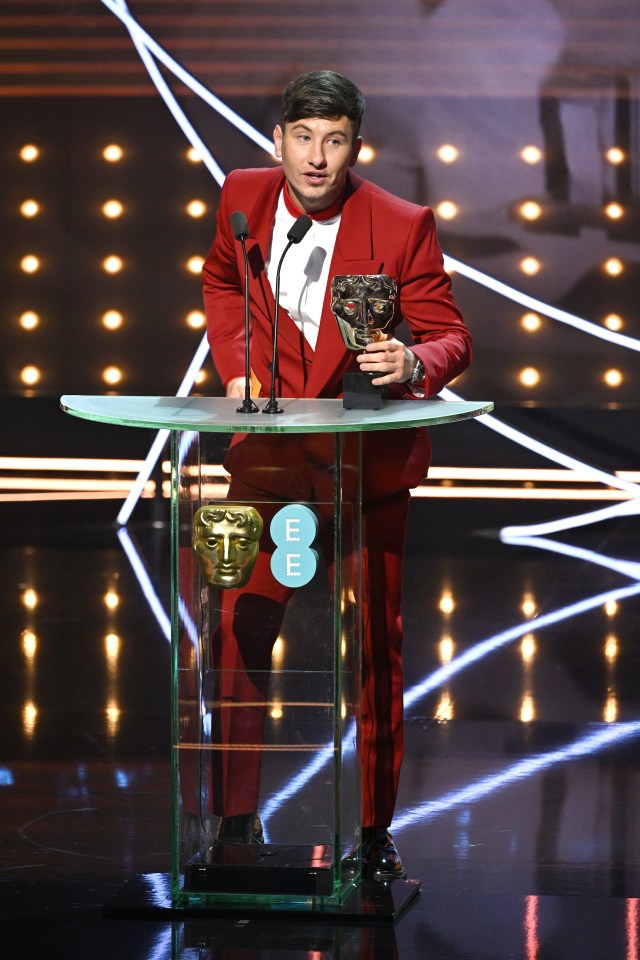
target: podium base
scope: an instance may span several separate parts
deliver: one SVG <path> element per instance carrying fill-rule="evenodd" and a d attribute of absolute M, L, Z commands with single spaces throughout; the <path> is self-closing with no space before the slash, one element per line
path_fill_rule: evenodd
<path fill-rule="evenodd" d="M 193 859 L 185 868 L 184 887 L 186 893 L 214 893 L 218 892 L 265 895 L 299 895 L 311 897 L 330 896 L 333 888 L 333 848 L 329 846 L 308 846 L 273 844 L 242 844 L 220 843 L 213 846 Z"/>
<path fill-rule="evenodd" d="M 122 892 L 107 902 L 102 910 L 106 918 L 145 919 L 163 921 L 180 921 L 210 918 L 235 919 L 250 919 L 268 922 L 276 922 L 289 919 L 323 921 L 339 924 L 363 925 L 395 922 L 418 898 L 420 891 L 420 880 L 394 880 L 388 884 L 364 880 L 340 905 L 308 904 L 280 904 L 208 903 L 182 904 L 174 903 L 171 898 L 171 875 L 155 873 L 136 876 L 126 884 Z"/>

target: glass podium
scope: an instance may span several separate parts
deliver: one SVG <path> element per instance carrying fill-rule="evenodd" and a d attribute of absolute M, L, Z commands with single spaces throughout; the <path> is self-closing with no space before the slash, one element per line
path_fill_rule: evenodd
<path fill-rule="evenodd" d="M 337 915 L 359 914 L 363 893 L 358 855 L 361 825 L 360 749 L 361 657 L 361 442 L 365 432 L 447 423 L 488 413 L 492 403 L 428 401 L 391 401 L 379 411 L 345 410 L 339 400 L 281 400 L 282 415 L 238 414 L 238 400 L 216 398 L 64 396 L 60 404 L 67 413 L 99 422 L 169 430 L 171 435 L 172 741 L 172 871 L 164 886 L 171 910 L 191 914 L 233 909 Z M 420 890 L 418 881 L 394 881 L 395 898 L 370 892 L 368 912 L 386 914 L 371 903 L 384 900 L 393 915 Z"/>

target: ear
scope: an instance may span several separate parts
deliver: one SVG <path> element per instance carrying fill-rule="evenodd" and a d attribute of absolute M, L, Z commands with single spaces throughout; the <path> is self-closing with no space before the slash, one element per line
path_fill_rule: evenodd
<path fill-rule="evenodd" d="M 282 142 L 284 134 L 283 130 L 279 124 L 274 127 L 273 137 L 275 149 L 275 157 L 282 159 Z"/>
<path fill-rule="evenodd" d="M 354 141 L 350 158 L 349 165 L 351 167 L 355 166 L 363 143 L 362 138 L 358 136 Z"/>

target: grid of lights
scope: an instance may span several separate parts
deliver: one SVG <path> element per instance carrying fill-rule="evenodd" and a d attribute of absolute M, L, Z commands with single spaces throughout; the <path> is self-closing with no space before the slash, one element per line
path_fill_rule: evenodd
<path fill-rule="evenodd" d="M 143 47 L 172 70 L 176 67 L 162 49 L 156 50 L 154 41 L 132 20 L 123 6 L 106 3 L 108 7 L 126 24 L 139 51 Z M 537 390 L 550 379 L 534 366 L 528 365 L 517 372 L 513 382 L 526 390 Z M 446 142 L 437 147 L 435 153 L 441 164 L 450 165 L 459 162 L 463 152 L 455 142 Z M 615 366 L 601 371 L 600 382 L 608 389 L 620 388 L 626 381 L 625 373 Z M 111 142 L 103 145 L 101 153 L 105 163 L 117 164 L 126 159 L 125 149 L 121 143 Z M 119 220 L 125 213 L 125 204 L 114 196 L 102 202 L 101 212 L 106 219 Z M 127 264 L 119 253 L 112 253 L 102 259 L 102 269 L 108 275 L 115 276 L 126 270 Z M 542 215 L 543 207 L 538 201 L 532 198 L 520 203 L 518 211 L 523 220 L 534 221 Z M 106 386 L 115 387 L 125 380 L 124 370 L 110 363 L 102 371 L 101 376 Z M 436 206 L 437 215 L 443 220 L 452 220 L 460 214 L 459 205 L 453 199 L 443 199 Z M 527 255 L 519 262 L 520 271 L 529 277 L 535 277 L 543 268 L 543 263 L 535 255 Z M 102 315 L 102 324 L 105 330 L 114 331 L 122 327 L 125 318 L 120 310 L 110 309 Z M 30 251 L 21 258 L 20 267 L 26 274 L 34 274 L 43 268 L 42 257 Z M 207 214 L 207 205 L 202 199 L 195 197 L 185 203 L 185 212 L 190 218 L 199 219 Z M 520 151 L 520 159 L 527 164 L 539 163 L 545 154 L 536 144 L 527 144 Z M 41 381 L 42 371 L 33 364 L 27 364 L 21 372 L 22 383 L 31 388 Z M 20 158 L 27 164 L 42 159 L 42 150 L 37 143 L 27 143 L 20 149 Z M 21 203 L 20 212 L 28 220 L 41 215 L 42 209 L 39 200 L 29 197 Z M 617 277 L 623 273 L 624 265 L 618 257 L 610 257 L 601 265 L 606 276 Z M 522 329 L 534 334 L 543 327 L 540 318 L 529 312 L 521 321 Z M 24 311 L 20 318 L 20 326 L 26 330 L 36 330 L 40 319 L 34 311 Z M 202 311 L 192 310 L 185 315 L 186 326 L 194 330 L 204 329 Z M 203 260 L 202 255 L 194 254 L 184 261 L 185 269 L 196 276 L 201 272 Z M 605 152 L 605 159 L 616 166 L 626 161 L 625 153 L 616 145 Z M 615 220 L 624 216 L 624 209 L 620 203 L 612 201 L 604 207 L 605 216 Z M 365 144 L 359 157 L 362 163 L 374 163 L 377 157 L 375 148 Z M 606 328 L 613 331 L 621 329 L 624 321 L 617 315 L 611 314 L 602 322 Z M 207 161 L 203 151 L 193 144 L 187 152 L 188 159 L 196 163 Z M 194 375 L 194 382 L 202 384 L 207 376 L 201 371 Z M 266 146 L 264 138 L 246 129 L 251 137 Z M 202 95 L 195 80 L 188 85 Z M 216 98 L 203 97 L 208 103 Z"/>
<path fill-rule="evenodd" d="M 41 253 L 31 250 L 21 255 L 18 264 L 20 271 L 27 276 L 34 276 L 46 270 L 48 262 Z M 43 385 L 47 372 L 35 363 L 26 363 L 18 372 L 19 381 L 30 392 L 39 385 Z M 98 205 L 99 212 L 107 221 L 118 221 L 126 215 L 126 204 L 112 195 Z M 124 257 L 116 252 L 104 256 L 97 266 L 108 276 L 115 277 L 125 272 L 128 265 Z M 25 220 L 32 221 L 47 214 L 40 199 L 28 195 L 18 204 L 18 211 Z M 127 373 L 118 365 L 111 363 L 96 372 L 106 387 L 113 389 L 124 383 Z M 120 330 L 126 324 L 126 317 L 123 311 L 114 307 L 103 311 L 99 318 L 100 324 L 105 331 L 112 332 Z M 32 332 L 39 330 L 42 326 L 43 317 L 38 311 L 26 308 L 15 317 L 21 331 Z M 19 159 L 26 164 L 42 163 L 47 157 L 46 151 L 36 143 L 25 143 L 18 152 Z M 114 165 L 126 160 L 127 155 L 123 144 L 112 142 L 104 145 L 100 150 L 100 156 L 105 163 Z M 198 220 L 211 213 L 208 206 L 201 198 L 195 197 L 183 205 L 183 214 L 194 220 Z M 184 323 L 188 329 L 202 331 L 206 325 L 204 311 L 195 309 L 185 312 Z M 203 262 L 203 256 L 193 255 L 183 264 L 185 270 L 195 275 L 200 273 Z M 196 384 L 203 384 L 207 378 L 207 372 L 201 369 L 195 380 Z M 195 151 L 191 150 L 188 158 L 196 161 Z"/>

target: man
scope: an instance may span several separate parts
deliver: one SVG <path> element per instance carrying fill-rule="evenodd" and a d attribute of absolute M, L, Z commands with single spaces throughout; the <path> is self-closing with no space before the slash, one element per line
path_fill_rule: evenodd
<path fill-rule="evenodd" d="M 275 273 L 290 227 L 303 212 L 314 221 L 304 240 L 288 252 L 280 275 L 278 397 L 339 397 L 344 371 L 358 369 L 374 374 L 373 385 L 388 387 L 389 397 L 411 400 L 436 394 L 469 364 L 471 338 L 452 299 L 431 211 L 397 198 L 352 173 L 362 142 L 358 134 L 365 105 L 361 92 L 347 79 L 328 70 L 299 75 L 284 91 L 281 120 L 274 130 L 275 155 L 283 162 L 278 169 L 236 170 L 228 176 L 220 197 L 215 240 L 203 270 L 209 341 L 214 361 L 229 397 L 244 397 L 243 256 L 230 228 L 229 214 L 242 209 L 248 218 L 252 329 L 251 362 L 261 396 L 269 396 Z M 363 624 L 362 782 L 363 872 L 378 877 L 404 877 L 404 868 L 388 830 L 393 816 L 402 752 L 402 700 L 400 579 L 409 490 L 425 477 L 431 456 L 427 431 L 421 428 L 363 435 L 363 568 L 365 572 Z M 405 319 L 414 341 L 410 349 L 392 334 L 357 354 L 345 347 L 330 305 L 330 281 L 334 275 L 385 273 L 398 282 L 393 328 Z M 268 439 L 253 435 L 233 446 L 227 462 L 235 500 L 250 499 L 252 490 L 269 490 L 269 471 L 255 469 L 258 463 L 269 463 Z M 217 811 L 222 817 L 220 836 L 259 836 L 255 787 L 247 792 L 248 777 L 235 781 L 227 770 Z M 296 440 L 286 465 L 291 477 L 305 477 L 305 456 L 320 473 L 330 455 Z M 241 624 L 235 626 L 231 608 L 227 625 L 242 648 Z M 272 643 L 286 599 L 284 594 L 276 599 L 280 610 L 273 619 Z M 259 737 L 259 717 L 250 736 Z M 255 569 L 260 583 L 260 558 Z"/>

